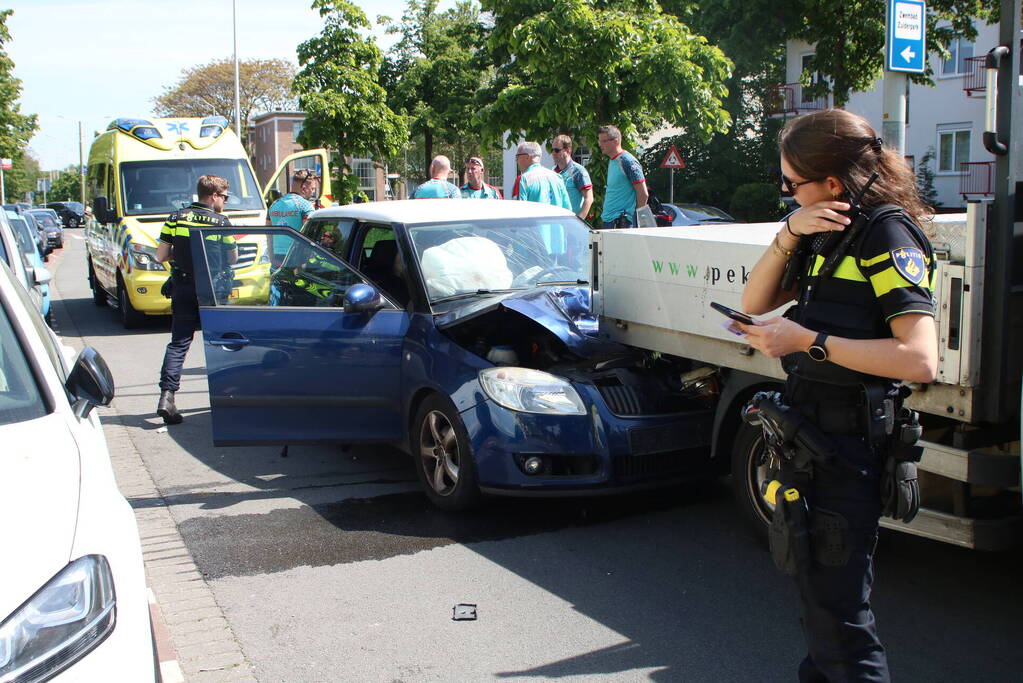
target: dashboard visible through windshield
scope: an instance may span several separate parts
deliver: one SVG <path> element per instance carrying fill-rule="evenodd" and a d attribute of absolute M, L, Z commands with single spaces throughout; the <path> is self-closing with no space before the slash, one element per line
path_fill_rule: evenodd
<path fill-rule="evenodd" d="M 588 227 L 573 216 L 511 219 L 497 219 L 434 224 L 409 227 L 409 233 L 431 303 L 450 297 L 483 290 L 492 292 L 525 289 L 548 283 L 588 284 L 590 277 L 590 260 L 588 256 Z"/>

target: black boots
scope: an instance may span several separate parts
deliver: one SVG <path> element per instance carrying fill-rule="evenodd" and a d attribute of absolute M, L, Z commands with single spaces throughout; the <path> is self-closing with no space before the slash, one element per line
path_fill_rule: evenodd
<path fill-rule="evenodd" d="M 160 396 L 157 409 L 157 414 L 164 419 L 165 424 L 178 424 L 183 421 L 183 417 L 178 411 L 175 405 L 174 398 L 174 391 L 162 390 Z"/>

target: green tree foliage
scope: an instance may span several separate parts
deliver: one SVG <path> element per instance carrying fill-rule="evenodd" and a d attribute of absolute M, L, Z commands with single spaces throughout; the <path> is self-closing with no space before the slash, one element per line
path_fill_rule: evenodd
<path fill-rule="evenodd" d="M 728 212 L 738 220 L 748 222 L 767 222 L 776 220 L 784 215 L 785 207 L 780 198 L 780 190 L 778 186 L 766 183 L 747 183 L 737 187 L 728 205 Z"/>
<path fill-rule="evenodd" d="M 7 19 L 13 14 L 13 10 L 2 10 L 0 14 L 0 157 L 10 158 L 17 164 L 22 157 L 30 139 L 38 128 L 36 115 L 25 115 L 20 112 L 21 81 L 13 75 L 14 64 L 3 47 L 12 39 L 6 24 Z M 26 175 L 24 179 L 26 183 L 31 182 L 31 186 L 25 188 L 21 192 L 34 190 L 34 178 L 29 179 Z M 8 196 L 14 196 L 13 190 L 8 188 Z M 13 181 L 18 182 L 17 173 Z"/>
<path fill-rule="evenodd" d="M 155 113 L 159 116 L 188 117 L 223 116 L 234 122 L 234 61 L 230 57 L 185 69 L 177 83 L 164 89 L 163 93 L 153 99 Z M 291 63 L 282 59 L 254 59 L 239 61 L 239 101 L 241 122 L 248 122 L 254 114 L 267 111 L 295 108 L 295 97 L 290 93 L 296 70 Z"/>
<path fill-rule="evenodd" d="M 929 206 L 936 208 L 940 206 L 936 189 L 934 185 L 935 174 L 932 166 L 935 156 L 935 151 L 933 147 L 930 147 L 917 164 L 916 172 L 918 189 L 921 199 Z"/>
<path fill-rule="evenodd" d="M 334 191 L 335 199 L 342 203 L 350 202 L 358 183 L 345 158 L 370 157 L 380 160 L 397 155 L 408 143 L 409 133 L 405 117 L 392 111 L 386 102 L 386 92 L 379 82 L 379 73 L 383 58 L 373 38 L 362 33 L 371 27 L 365 13 L 354 4 L 345 0 L 313 0 L 312 8 L 318 10 L 323 23 L 321 34 L 297 46 L 300 69 L 293 86 L 306 117 L 298 142 L 307 148 L 325 146 L 338 151 Z"/>
<path fill-rule="evenodd" d="M 628 144 L 636 133 L 643 134 L 660 127 L 664 122 L 685 127 L 691 134 L 704 139 L 727 128 L 730 119 L 722 106 L 731 63 L 720 51 L 673 16 L 665 14 L 654 0 L 483 0 L 482 7 L 492 13 L 494 23 L 488 43 L 498 70 L 492 88 L 482 90 L 484 105 L 478 116 L 486 134 L 497 139 L 506 131 L 541 141 L 558 131 L 578 132 L 592 145 L 596 140 L 595 128 L 609 122 L 621 128 Z"/>
<path fill-rule="evenodd" d="M 734 35 L 725 49 L 726 54 L 739 61 L 742 55 L 792 39 L 803 40 L 816 46 L 814 55 L 802 77 L 807 93 L 814 96 L 832 92 L 836 106 L 843 106 L 852 91 L 869 90 L 882 75 L 885 39 L 886 3 L 879 1 L 792 0 L 780 3 L 775 0 L 716 0 L 712 5 L 694 0 L 665 0 L 678 14 L 698 16 L 706 12 L 718 16 L 723 32 L 706 35 Z M 927 38 L 929 50 L 938 50 L 945 58 L 947 45 L 957 37 L 973 38 L 977 35 L 973 22 L 975 18 L 987 21 L 998 19 L 999 0 L 928 0 L 927 5 Z M 932 72 L 929 66 L 926 74 L 910 75 L 914 82 L 932 84 Z M 819 73 L 825 77 L 811 83 L 812 75 Z"/>
<path fill-rule="evenodd" d="M 443 147 L 457 150 L 455 164 L 460 161 L 467 147 L 476 153 L 477 129 L 470 124 L 475 108 L 475 96 L 484 76 L 489 73 L 483 49 L 484 31 L 480 20 L 478 7 L 474 2 L 464 1 L 443 12 L 437 12 L 438 0 L 410 0 L 400 23 L 395 23 L 384 17 L 380 18 L 389 33 L 400 35 L 399 41 L 389 50 L 381 72 L 381 83 L 388 92 L 387 102 L 393 110 L 407 115 L 411 133 L 422 138 L 423 168 L 427 168 L 435 152 L 435 142 Z"/>
<path fill-rule="evenodd" d="M 4 172 L 5 187 L 8 200 L 25 197 L 29 193 L 35 192 L 37 185 L 37 180 L 42 174 L 37 160 L 29 152 L 25 151 L 13 157 L 13 169 Z M 35 202 L 39 202 L 43 199 L 41 193 L 36 193 Z"/>
<path fill-rule="evenodd" d="M 50 191 L 47 196 L 48 201 L 79 201 L 81 196 L 80 183 L 80 167 L 77 165 L 70 165 L 61 171 L 52 183 Z"/>
<path fill-rule="evenodd" d="M 732 63 L 715 47 L 674 16 L 663 12 L 655 0 L 483 0 L 482 7 L 494 17 L 488 44 L 496 69 L 494 81 L 480 91 L 479 101 L 484 104 L 476 116 L 486 138 L 500 140 L 505 131 L 511 131 L 510 141 L 522 136 L 543 142 L 556 132 L 572 133 L 578 145 L 596 146 L 596 127 L 612 123 L 622 130 L 625 149 L 633 148 L 636 138 L 667 125 L 682 126 L 693 139 L 708 141 L 714 133 L 726 131 L 730 118 L 724 106 Z M 606 158 L 595 154 L 590 165 L 597 206 L 601 203 L 606 177 Z"/>

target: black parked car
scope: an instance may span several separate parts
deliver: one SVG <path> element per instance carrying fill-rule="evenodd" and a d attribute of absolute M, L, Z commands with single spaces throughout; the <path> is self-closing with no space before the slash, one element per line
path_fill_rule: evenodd
<path fill-rule="evenodd" d="M 54 210 L 50 209 L 33 209 L 25 213 L 33 217 L 45 233 L 49 247 L 62 248 L 63 244 L 62 225 L 61 220 Z"/>
<path fill-rule="evenodd" d="M 76 228 L 84 223 L 84 207 L 80 202 L 74 201 L 58 201 L 47 203 L 47 208 L 54 209 L 61 218 L 65 227 L 70 228 Z"/>

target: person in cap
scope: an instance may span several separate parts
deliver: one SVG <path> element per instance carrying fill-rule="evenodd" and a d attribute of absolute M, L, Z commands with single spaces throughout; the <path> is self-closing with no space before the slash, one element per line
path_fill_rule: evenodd
<path fill-rule="evenodd" d="M 485 182 L 486 177 L 483 159 L 474 156 L 467 160 L 465 166 L 467 181 L 461 188 L 461 198 L 503 199 L 501 191 L 496 187 Z"/>

